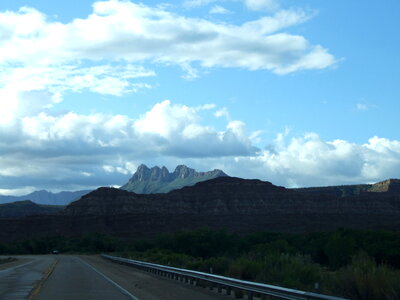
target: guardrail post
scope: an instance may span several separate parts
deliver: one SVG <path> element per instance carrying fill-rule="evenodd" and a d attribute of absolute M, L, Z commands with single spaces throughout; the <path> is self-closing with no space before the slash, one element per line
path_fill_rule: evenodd
<path fill-rule="evenodd" d="M 242 299 L 244 296 L 244 294 L 242 290 L 236 289 L 234 291 L 234 295 L 236 299 Z"/>
<path fill-rule="evenodd" d="M 253 292 L 249 291 L 247 294 L 248 296 L 248 300 L 253 300 Z"/>
<path fill-rule="evenodd" d="M 232 291 L 231 287 L 228 286 L 226 289 L 226 291 L 227 295 L 231 295 L 231 291 Z"/>

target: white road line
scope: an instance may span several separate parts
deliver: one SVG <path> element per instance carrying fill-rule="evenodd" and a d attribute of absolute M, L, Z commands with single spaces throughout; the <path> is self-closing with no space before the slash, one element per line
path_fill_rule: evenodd
<path fill-rule="evenodd" d="M 34 260 L 23 264 L 12 267 L 2 270 L 0 270 L 0 273 L 4 273 L 9 272 L 11 271 L 27 265 L 31 264 L 35 262 L 37 262 L 37 261 L 35 258 Z"/>
<path fill-rule="evenodd" d="M 130 297 L 131 297 L 132 300 L 139 300 L 138 298 L 133 295 L 125 289 L 118 284 L 102 273 L 96 269 L 91 265 L 80 258 L 78 258 L 82 263 L 86 265 L 92 269 L 100 275 L 105 279 L 122 291 L 125 294 Z"/>

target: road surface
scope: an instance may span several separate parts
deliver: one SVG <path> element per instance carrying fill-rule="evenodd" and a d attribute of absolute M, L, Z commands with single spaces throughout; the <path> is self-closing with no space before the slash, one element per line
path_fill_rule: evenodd
<path fill-rule="evenodd" d="M 32 299 L 39 300 L 46 300 L 50 299 L 65 300 L 75 300 L 79 299 L 92 300 L 136 300 L 138 299 L 89 264 L 80 258 L 75 256 L 59 256 L 59 260 L 52 273 L 44 283 L 37 295 Z"/>
<path fill-rule="evenodd" d="M 90 300 L 188 300 L 233 299 L 229 296 L 222 295 L 210 290 L 176 281 L 138 270 L 128 266 L 116 264 L 97 256 L 47 255 L 41 256 L 29 256 L 19 257 L 18 262 L 0 266 L 0 288 L 0 300 L 20 300 L 24 299 L 35 300 L 77 300 L 81 299 Z"/>
<path fill-rule="evenodd" d="M 53 257 L 42 256 L 44 257 L 25 256 L 27 257 L 18 257 L 17 261 L 0 265 L 0 300 L 20 300 L 27 299 L 32 291 L 55 260 Z"/>

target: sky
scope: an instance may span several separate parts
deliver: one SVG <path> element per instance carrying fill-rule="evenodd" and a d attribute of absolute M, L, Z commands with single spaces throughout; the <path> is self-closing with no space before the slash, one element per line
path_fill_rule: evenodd
<path fill-rule="evenodd" d="M 399 0 L 374 2 L 334 0 L 218 0 L 138 1 L 110 0 L 106 1 L 70 0 L 1 0 L 0 5 L 0 194 L 19 195 L 42 189 L 55 192 L 122 185 L 130 178 L 140 164 L 165 166 L 172 171 L 181 163 L 200 171 L 221 169 L 231 176 L 262 179 L 286 187 L 319 186 L 376 182 L 390 178 L 400 178 L 400 69 Z"/>

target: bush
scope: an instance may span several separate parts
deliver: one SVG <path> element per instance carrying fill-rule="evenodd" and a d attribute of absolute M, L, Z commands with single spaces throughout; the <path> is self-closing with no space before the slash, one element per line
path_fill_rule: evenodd
<path fill-rule="evenodd" d="M 364 252 L 360 252 L 352 258 L 351 265 L 344 268 L 339 271 L 336 277 L 335 292 L 351 299 L 358 300 L 380 299 L 385 300 L 391 300 L 400 299 L 400 272 L 392 269 L 385 265 L 377 265 L 375 261 Z"/>

